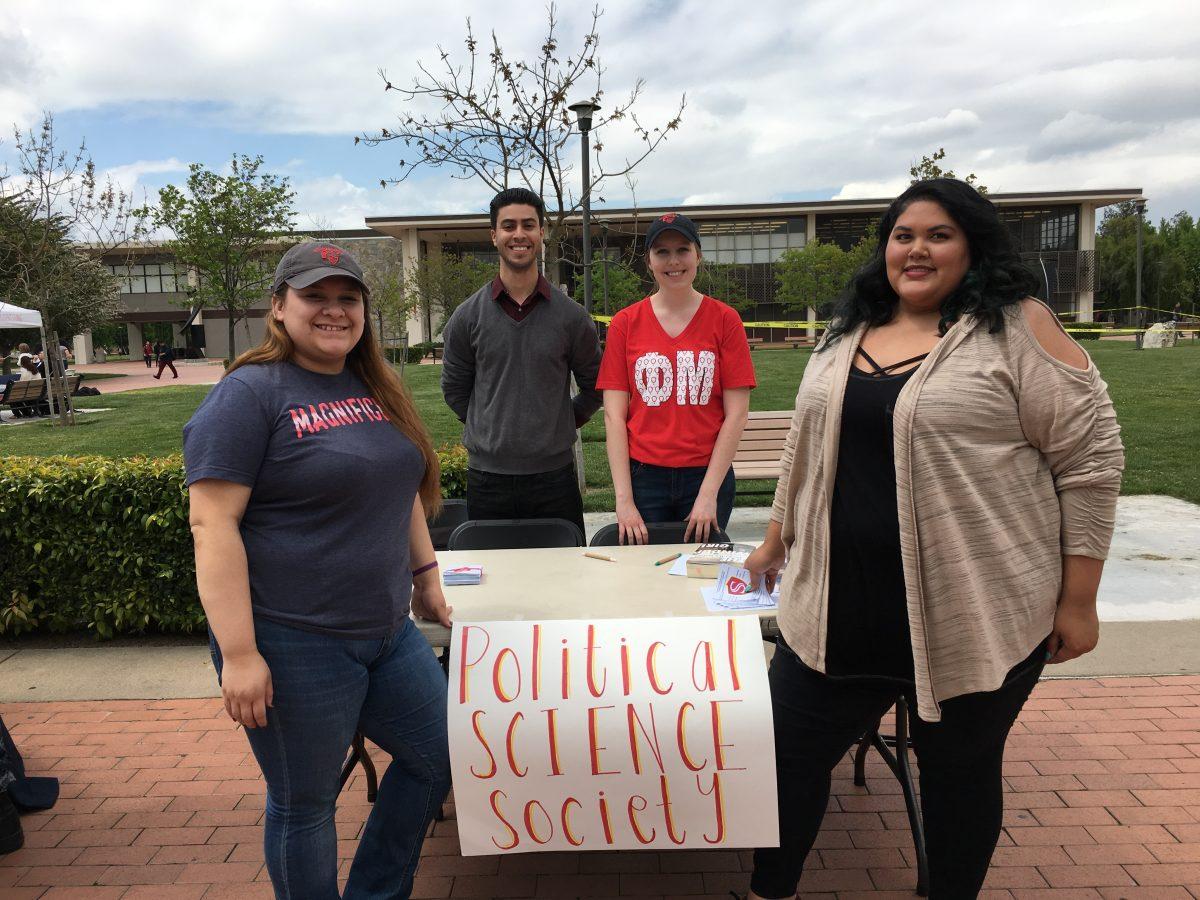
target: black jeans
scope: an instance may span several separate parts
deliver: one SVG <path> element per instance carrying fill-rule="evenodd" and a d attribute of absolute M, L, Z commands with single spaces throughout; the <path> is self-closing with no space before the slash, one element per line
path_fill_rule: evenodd
<path fill-rule="evenodd" d="M 926 724 L 917 715 L 913 686 L 883 679 L 844 679 L 827 677 L 808 668 L 781 640 L 769 669 L 775 736 L 781 847 L 756 850 L 751 889 L 763 898 L 792 898 L 828 805 L 832 770 L 864 732 L 876 725 L 902 692 L 909 701 L 911 734 L 920 770 L 921 806 L 930 871 L 931 900 L 961 900 L 975 897 L 983 884 L 1002 825 L 1003 800 L 1002 769 L 1004 745 L 1012 725 L 1044 668 L 1041 648 L 1012 672 L 1004 685 L 995 691 L 968 694 L 941 702 L 942 722 Z"/>
<path fill-rule="evenodd" d="M 493 473 L 469 468 L 467 482 L 467 505 L 469 519 L 496 519 L 558 518 L 574 522 L 584 534 L 583 507 L 573 462 L 559 469 L 548 472 L 523 475 L 512 475 Z"/>

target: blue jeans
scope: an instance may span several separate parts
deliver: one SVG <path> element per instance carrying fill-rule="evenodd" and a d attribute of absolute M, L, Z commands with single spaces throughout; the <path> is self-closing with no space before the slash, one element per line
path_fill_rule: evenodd
<path fill-rule="evenodd" d="M 645 523 L 683 522 L 690 514 L 707 471 L 707 467 L 664 467 L 647 464 L 630 459 L 631 480 L 634 502 Z M 732 466 L 722 482 L 717 494 L 717 518 L 719 527 L 723 530 L 728 526 L 737 487 Z"/>
<path fill-rule="evenodd" d="M 292 628 L 255 617 L 256 643 L 271 672 L 274 696 L 265 727 L 245 730 L 266 781 L 265 860 L 278 900 L 333 900 L 337 897 L 337 844 L 334 817 L 341 768 L 356 729 L 393 757 L 380 782 L 377 799 L 364 827 L 345 890 L 345 898 L 408 898 L 425 831 L 449 791 L 450 773 L 446 717 L 447 682 L 430 646 L 410 620 L 391 636 L 381 639 L 347 639 Z M 219 677 L 222 670 L 220 650 L 210 634 L 210 646 Z"/>

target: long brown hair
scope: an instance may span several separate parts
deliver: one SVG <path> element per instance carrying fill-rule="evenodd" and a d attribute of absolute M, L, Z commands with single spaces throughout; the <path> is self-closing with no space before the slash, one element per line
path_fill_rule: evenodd
<path fill-rule="evenodd" d="M 387 362 L 373 336 L 369 305 L 369 292 L 362 291 L 364 326 L 360 339 L 347 356 L 347 364 L 351 371 L 363 381 L 372 396 L 384 410 L 392 423 L 419 448 L 425 462 L 425 471 L 419 487 L 420 496 L 425 514 L 431 519 L 441 509 L 440 464 L 428 432 L 405 385 Z M 260 345 L 238 356 L 226 371 L 226 375 L 243 366 L 291 361 L 294 356 L 294 345 L 284 326 L 273 315 L 274 303 L 284 303 L 288 287 L 285 283 L 271 298 L 272 308 L 267 317 L 265 338 Z"/>

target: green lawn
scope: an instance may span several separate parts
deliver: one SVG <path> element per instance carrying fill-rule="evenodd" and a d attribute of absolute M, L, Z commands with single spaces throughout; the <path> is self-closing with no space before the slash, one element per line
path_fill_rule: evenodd
<path fill-rule="evenodd" d="M 1128 456 L 1123 492 L 1127 494 L 1165 494 L 1200 503 L 1200 468 L 1196 464 L 1200 442 L 1200 344 L 1190 343 L 1171 350 L 1138 352 L 1131 343 L 1104 342 L 1087 344 L 1109 385 L 1119 415 Z M 104 408 L 109 411 L 79 417 L 81 424 L 69 430 L 43 423 L 18 427 L 0 426 L 0 454 L 97 454 L 115 456 L 164 455 L 180 451 L 181 428 L 208 390 L 204 385 L 151 389 L 79 399 L 78 407 Z M 751 395 L 753 410 L 790 409 L 809 353 L 805 351 L 757 351 L 753 356 L 760 385 Z M 406 371 L 408 383 L 437 444 L 456 443 L 461 437 L 461 426 L 442 400 L 438 383 L 440 366 L 411 366 Z M 599 415 L 583 429 L 585 468 L 589 489 L 586 504 L 589 510 L 612 509 L 613 499 L 604 446 L 604 428 Z M 739 505 L 761 505 L 769 502 L 769 495 L 739 497 Z M 767 488 L 770 483 L 752 482 L 739 486 L 749 490 Z"/>

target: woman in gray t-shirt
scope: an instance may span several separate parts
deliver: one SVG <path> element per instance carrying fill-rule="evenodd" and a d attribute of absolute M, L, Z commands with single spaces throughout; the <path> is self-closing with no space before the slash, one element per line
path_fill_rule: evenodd
<path fill-rule="evenodd" d="M 277 266 L 263 345 L 239 357 L 183 430 L 199 591 L 227 712 L 245 731 L 267 782 L 265 861 L 278 897 L 338 898 L 335 816 L 342 764 L 354 733 L 360 731 L 392 756 L 349 874 L 346 896 L 408 896 L 426 827 L 449 790 L 445 679 L 430 648 L 408 614 L 450 625 L 425 518 L 440 505 L 439 467 L 427 433 L 404 387 L 383 358 L 371 333 L 363 271 L 350 254 L 332 244 L 308 243 L 290 249 Z"/>

